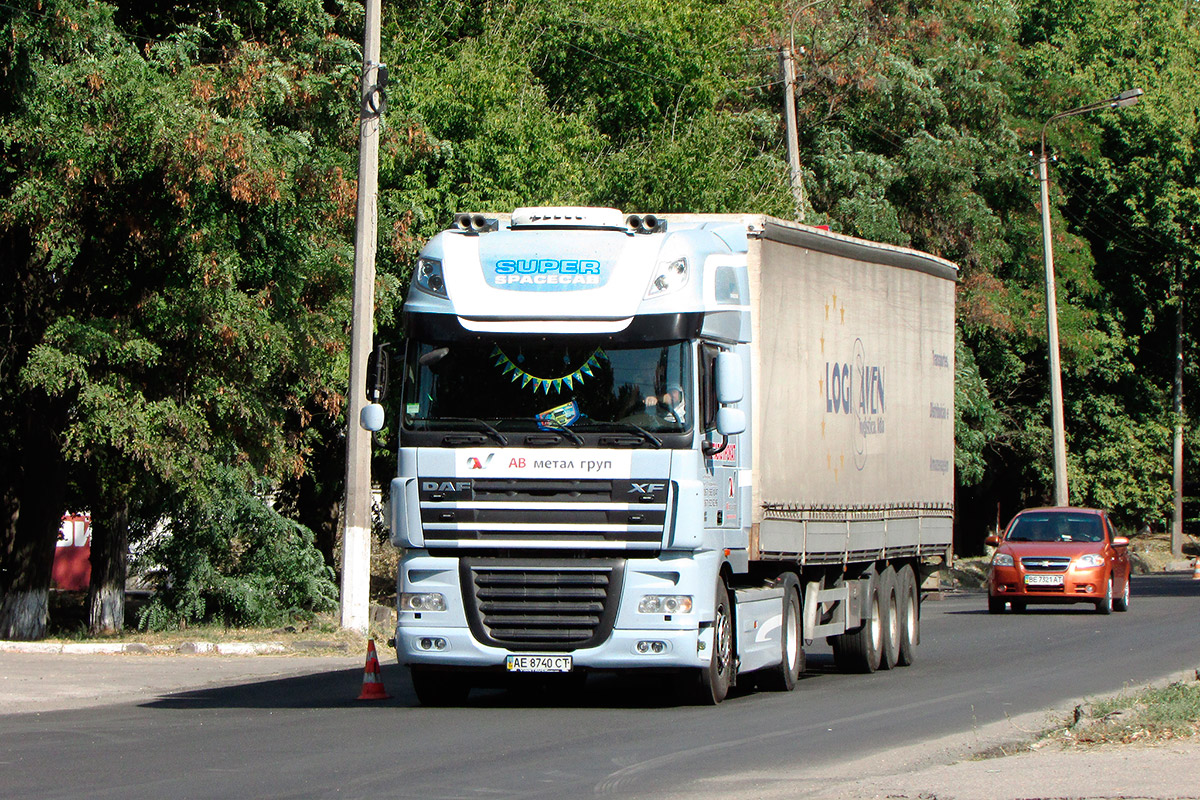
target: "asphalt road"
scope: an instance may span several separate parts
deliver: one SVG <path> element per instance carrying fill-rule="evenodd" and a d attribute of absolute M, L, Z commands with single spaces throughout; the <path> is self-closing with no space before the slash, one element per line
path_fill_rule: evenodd
<path fill-rule="evenodd" d="M 982 595 L 956 596 L 926 603 L 917 665 L 867 676 L 837 674 L 824 647 L 813 648 L 808 673 L 792 694 L 736 692 L 719 708 L 678 706 L 662 684 L 599 676 L 581 690 L 477 690 L 462 709 L 419 708 L 404 670 L 385 658 L 383 678 L 393 700 L 356 704 L 362 670 L 343 670 L 147 699 L 142 703 L 52 713 L 0 716 L 0 797 L 192 798 L 233 797 L 493 798 L 766 796 L 793 781 L 797 788 L 851 760 L 885 759 L 902 746 L 909 759 L 922 741 L 957 737 L 966 743 L 993 724 L 1200 666 L 1200 584 L 1180 575 L 1135 576 L 1131 611 L 1102 618 L 1088 606 L 1036 607 L 1025 614 L 988 615 Z"/>

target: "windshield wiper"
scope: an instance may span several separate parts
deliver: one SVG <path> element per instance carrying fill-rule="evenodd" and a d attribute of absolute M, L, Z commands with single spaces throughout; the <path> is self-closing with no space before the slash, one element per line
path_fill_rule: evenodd
<path fill-rule="evenodd" d="M 637 434 L 656 449 L 660 449 L 663 443 L 661 439 L 657 437 L 642 427 L 632 422 L 620 421 L 604 422 L 603 424 L 612 426 L 619 430 Z"/>
<path fill-rule="evenodd" d="M 461 422 L 470 423 L 476 425 L 487 435 L 495 441 L 501 446 L 508 446 L 508 439 L 494 427 L 485 421 L 479 418 L 457 417 L 439 417 L 439 418 L 427 420 L 427 423 L 450 422 Z"/>
<path fill-rule="evenodd" d="M 543 421 L 539 421 L 538 426 L 540 429 L 559 434 L 568 439 L 578 447 L 584 446 L 584 440 L 574 432 L 564 426 L 553 424 L 549 424 Z"/>

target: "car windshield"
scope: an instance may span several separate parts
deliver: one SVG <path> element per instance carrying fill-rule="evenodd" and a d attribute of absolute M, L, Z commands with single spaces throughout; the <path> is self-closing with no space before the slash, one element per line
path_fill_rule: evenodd
<path fill-rule="evenodd" d="M 576 431 L 625 430 L 670 433 L 687 431 L 691 426 L 694 404 L 686 389 L 691 385 L 690 347 L 682 342 L 645 346 L 526 339 L 483 342 L 413 342 L 408 353 L 403 422 L 408 429 L 430 431 L 493 429 L 493 434 L 508 431 L 556 430 L 569 437 Z"/>
<path fill-rule="evenodd" d="M 1104 540 L 1103 527 L 1099 516 L 1092 514 L 1078 514 L 1059 512 L 1047 512 L 1043 513 L 1026 513 L 1019 515 L 1010 528 L 1006 537 L 1006 541 L 1053 542 L 1099 542 Z"/>

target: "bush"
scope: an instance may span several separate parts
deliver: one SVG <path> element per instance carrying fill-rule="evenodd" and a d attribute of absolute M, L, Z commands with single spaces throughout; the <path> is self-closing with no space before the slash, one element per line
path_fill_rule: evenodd
<path fill-rule="evenodd" d="M 183 498 L 167 519 L 164 531 L 147 547 L 144 558 L 157 566 L 152 573 L 158 590 L 139 616 L 139 628 L 160 630 L 207 622 L 220 622 L 228 626 L 276 626 L 336 607 L 337 589 L 333 573 L 314 545 L 314 536 L 307 528 L 277 513 L 261 492 L 247 489 L 230 475 L 204 497 Z"/>

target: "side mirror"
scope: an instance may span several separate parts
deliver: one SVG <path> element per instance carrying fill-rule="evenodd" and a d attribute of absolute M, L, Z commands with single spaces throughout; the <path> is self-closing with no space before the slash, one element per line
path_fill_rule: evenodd
<path fill-rule="evenodd" d="M 1000 544 L 1000 538 L 997 534 L 992 534 L 987 536 L 984 541 L 985 545 L 995 547 Z"/>
<path fill-rule="evenodd" d="M 743 433 L 746 429 L 746 415 L 744 410 L 727 407 L 722 407 L 717 411 L 716 427 L 718 432 L 723 436 L 731 436 Z"/>
<path fill-rule="evenodd" d="M 716 364 L 716 390 L 718 402 L 724 405 L 738 403 L 743 399 L 744 393 L 743 364 L 739 355 L 731 351 L 723 351 L 717 353 Z"/>
<path fill-rule="evenodd" d="M 366 405 L 361 409 L 360 416 L 360 426 L 365 430 L 374 433 L 379 431 L 384 427 L 385 419 L 385 412 L 383 406 L 378 403 L 371 403 Z"/>
<path fill-rule="evenodd" d="M 377 403 L 386 397 L 389 380 L 390 357 L 387 350 L 391 343 L 380 343 L 369 357 L 367 368 L 368 375 L 373 373 L 373 385 L 367 388 L 368 398 Z"/>
<path fill-rule="evenodd" d="M 1130 542 L 1128 538 L 1122 536 L 1118 536 L 1113 538 L 1111 543 L 1113 547 L 1127 547 Z"/>

